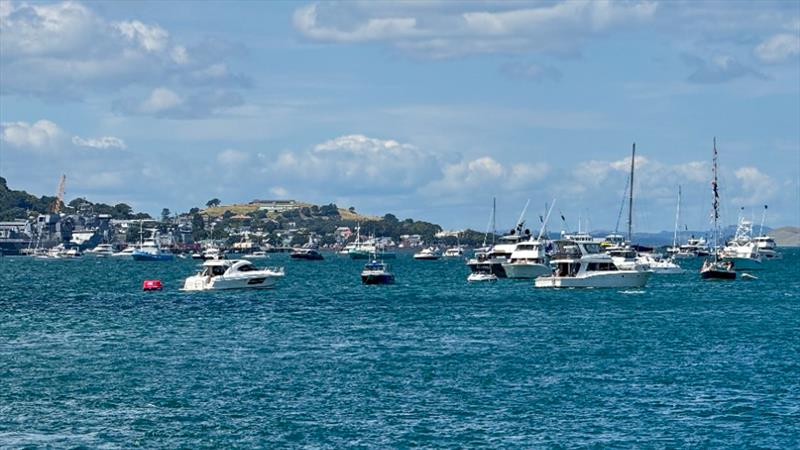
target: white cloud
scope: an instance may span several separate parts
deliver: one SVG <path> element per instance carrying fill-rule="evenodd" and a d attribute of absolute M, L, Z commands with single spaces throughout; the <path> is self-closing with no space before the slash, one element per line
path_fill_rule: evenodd
<path fill-rule="evenodd" d="M 381 3 L 330 5 L 325 3 L 308 5 L 294 10 L 294 26 L 303 35 L 313 40 L 343 43 L 374 41 L 384 41 L 411 52 L 433 57 L 447 57 L 475 53 L 538 51 L 571 52 L 588 36 L 649 21 L 655 14 L 658 6 L 653 2 L 616 2 L 598 0 L 594 1 L 562 1 L 554 4 L 520 8 L 515 3 L 448 3 L 423 5 L 411 2 L 397 5 L 386 5 Z"/>
<path fill-rule="evenodd" d="M 343 136 L 318 144 L 311 151 L 301 152 L 283 152 L 274 161 L 270 161 L 265 169 L 275 180 L 299 183 L 308 188 L 330 190 L 335 192 L 354 193 L 389 193 L 410 192 L 439 176 L 440 172 L 439 162 L 433 154 L 410 144 L 406 144 L 391 140 L 376 139 L 357 134 Z"/>
<path fill-rule="evenodd" d="M 190 47 L 174 42 L 167 30 L 155 24 L 149 24 L 136 20 L 109 21 L 97 14 L 87 6 L 71 1 L 49 4 L 0 2 L 4 6 L 0 11 L 0 53 L 4 57 L 0 68 L 0 93 L 27 96 L 36 96 L 50 101 L 81 100 L 97 91 L 118 92 L 123 88 L 132 87 L 151 89 L 171 85 L 171 89 L 188 88 L 211 83 L 218 87 L 250 87 L 250 79 L 243 75 L 230 73 L 224 62 L 234 55 L 241 55 L 223 41 L 210 44 L 206 42 Z M 196 73 L 218 75 L 211 78 L 197 78 Z M 163 109 L 156 104 L 153 113 L 157 114 Z M 226 68 L 224 75 L 219 77 L 219 67 Z M 187 92 L 185 96 L 200 95 L 196 92 Z"/>
<path fill-rule="evenodd" d="M 22 148 L 43 149 L 55 146 L 63 137 L 63 131 L 54 123 L 48 120 L 40 120 L 32 124 L 25 122 L 5 122 L 0 125 L 0 137 L 2 141 L 14 146 Z"/>
<path fill-rule="evenodd" d="M 738 194 L 733 198 L 733 202 L 738 206 L 742 206 L 759 205 L 773 198 L 777 191 L 778 187 L 777 183 L 769 176 L 760 171 L 759 169 L 751 166 L 738 168 L 734 173 L 740 185 Z"/>
<path fill-rule="evenodd" d="M 773 36 L 758 45 L 755 49 L 756 56 L 761 60 L 767 63 L 777 63 L 786 61 L 792 58 L 796 58 L 800 53 L 800 37 L 797 33 L 793 34 L 787 33 L 780 33 Z"/>
<path fill-rule="evenodd" d="M 423 191 L 437 195 L 443 192 L 450 194 L 472 194 L 483 190 L 504 191 L 525 189 L 533 186 L 544 179 L 550 173 L 550 166 L 545 163 L 535 163 L 531 164 L 521 163 L 506 166 L 489 156 L 485 156 L 474 159 L 445 165 L 442 170 L 443 174 L 442 178 L 434 182 Z"/>
<path fill-rule="evenodd" d="M 288 190 L 280 186 L 275 186 L 269 189 L 269 193 L 278 198 L 287 198 L 289 194 Z"/>
<path fill-rule="evenodd" d="M 157 113 L 174 108 L 182 104 L 183 100 L 178 94 L 166 88 L 161 87 L 153 90 L 148 98 L 141 103 L 139 110 L 144 113 Z"/>
<path fill-rule="evenodd" d="M 129 41 L 135 43 L 148 52 L 160 52 L 166 48 L 169 40 L 169 32 L 158 26 L 149 26 L 139 21 L 128 21 L 118 22 L 112 25 L 121 35 Z"/>
<path fill-rule="evenodd" d="M 72 142 L 75 146 L 84 147 L 88 147 L 98 149 L 107 149 L 112 148 L 125 149 L 127 144 L 121 139 L 116 137 L 108 136 L 97 138 L 89 138 L 85 139 L 78 136 L 73 136 Z"/>
<path fill-rule="evenodd" d="M 250 157 L 248 153 L 234 149 L 229 148 L 225 150 L 218 154 L 217 158 L 218 162 L 227 166 L 239 166 L 249 161 Z"/>

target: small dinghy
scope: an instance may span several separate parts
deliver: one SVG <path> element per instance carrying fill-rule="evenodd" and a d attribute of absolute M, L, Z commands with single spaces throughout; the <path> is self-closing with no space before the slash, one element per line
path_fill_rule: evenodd
<path fill-rule="evenodd" d="M 743 273 L 741 276 L 742 279 L 747 280 L 758 280 L 759 278 L 755 276 L 748 273 Z"/>

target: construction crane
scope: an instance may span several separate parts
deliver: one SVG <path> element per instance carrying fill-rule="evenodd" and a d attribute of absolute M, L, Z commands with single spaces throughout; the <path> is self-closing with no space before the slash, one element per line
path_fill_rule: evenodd
<path fill-rule="evenodd" d="M 61 213 L 60 212 L 63 202 L 65 191 L 65 187 L 66 175 L 62 175 L 58 187 L 56 194 L 56 198 L 51 208 L 52 212 L 55 214 Z"/>

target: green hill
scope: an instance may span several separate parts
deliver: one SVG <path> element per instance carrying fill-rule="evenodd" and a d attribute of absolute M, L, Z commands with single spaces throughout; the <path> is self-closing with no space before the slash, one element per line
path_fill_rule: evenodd
<path fill-rule="evenodd" d="M 775 239 L 777 245 L 781 247 L 800 247 L 800 227 L 781 227 L 770 231 L 769 235 Z"/>

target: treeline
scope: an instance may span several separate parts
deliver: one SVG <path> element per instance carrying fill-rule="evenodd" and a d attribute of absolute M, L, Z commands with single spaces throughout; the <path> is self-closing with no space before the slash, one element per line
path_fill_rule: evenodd
<path fill-rule="evenodd" d="M 12 190 L 8 188 L 6 179 L 0 177 L 0 220 L 6 221 L 17 219 L 26 219 L 31 215 L 44 214 L 52 211 L 56 201 L 56 196 L 47 196 L 37 197 L 24 191 Z M 60 204 L 62 212 L 75 212 L 83 204 L 87 204 L 96 214 L 108 214 L 115 219 L 151 219 L 147 213 L 135 213 L 131 207 L 123 202 L 112 206 L 102 203 L 94 203 L 82 198 L 76 198 L 66 205 Z"/>

